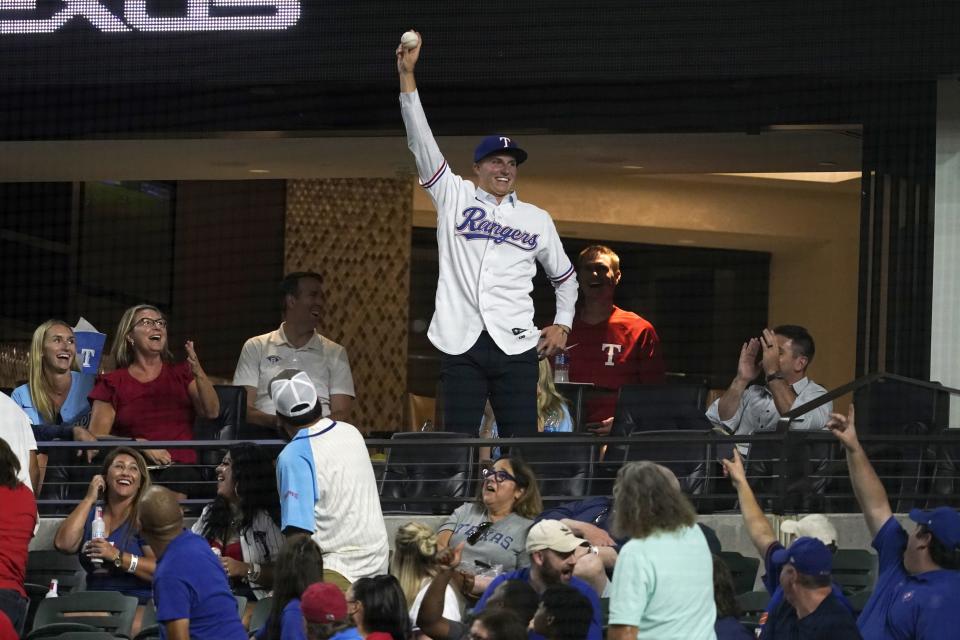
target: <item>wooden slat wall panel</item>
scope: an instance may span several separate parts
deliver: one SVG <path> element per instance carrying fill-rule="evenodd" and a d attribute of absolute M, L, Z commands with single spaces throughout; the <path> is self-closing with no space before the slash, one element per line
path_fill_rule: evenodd
<path fill-rule="evenodd" d="M 364 432 L 402 429 L 407 387 L 407 345 L 412 205 L 412 186 L 408 179 L 332 179 L 328 180 L 292 180 L 288 182 L 285 240 L 285 272 L 312 270 L 324 275 L 323 295 L 327 301 L 327 312 L 320 322 L 320 332 L 343 345 L 348 351 L 357 394 L 351 421 Z"/>

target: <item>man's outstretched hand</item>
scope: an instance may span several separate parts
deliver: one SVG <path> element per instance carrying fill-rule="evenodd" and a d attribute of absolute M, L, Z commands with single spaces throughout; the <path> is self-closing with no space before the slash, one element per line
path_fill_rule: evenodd
<path fill-rule="evenodd" d="M 851 402 L 846 416 L 839 413 L 831 413 L 830 418 L 825 426 L 832 432 L 841 443 L 846 451 L 853 452 L 857 451 L 860 447 L 855 425 L 855 408 Z"/>
<path fill-rule="evenodd" d="M 413 73 L 419 57 L 423 42 L 422 35 L 418 32 L 414 31 L 418 39 L 417 45 L 411 49 L 407 49 L 400 43 L 396 50 L 397 65 L 398 73 L 401 75 Z"/>

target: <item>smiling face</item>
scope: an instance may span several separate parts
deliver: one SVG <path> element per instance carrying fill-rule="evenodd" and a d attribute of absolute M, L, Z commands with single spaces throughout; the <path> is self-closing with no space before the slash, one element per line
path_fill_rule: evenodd
<path fill-rule="evenodd" d="M 141 353 L 155 354 L 163 354 L 167 347 L 167 330 L 166 321 L 162 314 L 152 309 L 142 309 L 135 314 L 132 329 L 127 337 L 134 350 Z"/>
<path fill-rule="evenodd" d="M 586 300 L 598 298 L 612 298 L 613 293 L 621 278 L 621 274 L 611 255 L 601 253 L 597 253 L 588 259 L 581 261 L 577 275 L 581 290 Z"/>
<path fill-rule="evenodd" d="M 288 295 L 286 299 L 287 303 L 285 317 L 286 321 L 298 327 L 315 327 L 319 321 L 322 310 L 322 297 L 321 284 L 317 279 L 310 277 L 303 277 L 298 282 L 296 295 Z"/>
<path fill-rule="evenodd" d="M 141 481 L 141 473 L 136 460 L 132 456 L 125 454 L 118 454 L 107 469 L 105 481 L 109 493 L 121 499 L 135 496 L 140 487 Z"/>
<path fill-rule="evenodd" d="M 56 373 L 63 373 L 71 370 L 76 354 L 76 346 L 74 332 L 70 327 L 57 324 L 48 328 L 44 334 L 43 345 L 43 368 Z"/>
<path fill-rule="evenodd" d="M 488 510 L 498 512 L 506 509 L 512 511 L 514 505 L 524 493 L 524 489 L 518 486 L 515 480 L 500 478 L 496 471 L 503 471 L 511 476 L 515 476 L 511 463 L 507 458 L 495 461 L 493 468 L 494 473 L 487 476 L 483 482 L 482 500 Z"/>
<path fill-rule="evenodd" d="M 236 500 L 238 496 L 236 490 L 236 482 L 234 476 L 232 459 L 229 453 L 226 453 L 220 464 L 216 468 L 217 494 L 225 498 L 230 501 Z"/>
<path fill-rule="evenodd" d="M 515 158 L 508 154 L 496 154 L 485 157 L 473 166 L 479 187 L 498 198 L 502 198 L 512 192 L 517 175 L 517 163 Z"/>

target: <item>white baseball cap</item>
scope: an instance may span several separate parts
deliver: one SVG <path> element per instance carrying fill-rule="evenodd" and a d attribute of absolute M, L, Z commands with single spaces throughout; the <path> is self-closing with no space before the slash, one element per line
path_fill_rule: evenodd
<path fill-rule="evenodd" d="M 837 530 L 831 522 L 824 515 L 818 514 L 812 514 L 798 520 L 787 520 L 782 522 L 780 527 L 782 531 L 800 537 L 809 537 L 818 539 L 826 545 L 833 544 L 837 544 L 838 540 Z"/>
<path fill-rule="evenodd" d="M 318 398 L 313 382 L 305 372 L 287 368 L 271 380 L 269 387 L 270 396 L 274 403 L 277 414 L 290 418 L 295 418 L 303 416 L 311 412 L 317 404 Z"/>

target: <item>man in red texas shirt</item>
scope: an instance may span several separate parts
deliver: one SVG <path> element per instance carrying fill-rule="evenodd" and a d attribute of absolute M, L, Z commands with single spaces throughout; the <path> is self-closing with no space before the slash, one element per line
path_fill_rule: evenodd
<path fill-rule="evenodd" d="M 617 396 L 616 392 L 622 385 L 634 383 L 655 384 L 663 383 L 665 371 L 657 333 L 652 324 L 637 314 L 619 308 L 613 304 L 614 292 L 621 278 L 619 257 L 611 248 L 601 245 L 590 245 L 579 254 L 577 263 L 582 305 L 575 317 L 568 344 L 577 346 L 570 352 L 570 379 L 574 382 L 593 382 L 599 390 L 607 390 L 612 393 L 598 394 L 586 402 L 586 421 L 588 429 L 598 435 L 609 435 L 612 426 Z"/>

